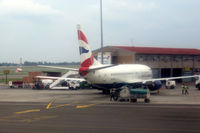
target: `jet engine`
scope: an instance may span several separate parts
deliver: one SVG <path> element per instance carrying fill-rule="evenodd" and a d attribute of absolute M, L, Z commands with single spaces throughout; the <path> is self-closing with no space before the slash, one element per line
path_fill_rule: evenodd
<path fill-rule="evenodd" d="M 152 91 L 159 90 L 162 86 L 162 82 L 160 81 L 156 81 L 146 84 L 149 90 Z"/>

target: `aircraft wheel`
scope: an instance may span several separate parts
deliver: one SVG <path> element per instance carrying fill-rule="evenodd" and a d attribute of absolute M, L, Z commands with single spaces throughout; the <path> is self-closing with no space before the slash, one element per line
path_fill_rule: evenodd
<path fill-rule="evenodd" d="M 145 103 L 149 103 L 150 101 L 151 100 L 146 98 L 144 101 Z"/>
<path fill-rule="evenodd" d="M 118 96 L 116 95 L 114 95 L 113 99 L 115 100 L 113 101 L 117 101 L 118 100 Z"/>
<path fill-rule="evenodd" d="M 174 89 L 176 87 L 172 86 L 171 87 L 170 89 Z"/>
<path fill-rule="evenodd" d="M 108 89 L 103 89 L 102 92 L 104 94 L 110 94 L 110 90 Z"/>
<path fill-rule="evenodd" d="M 137 102 L 137 99 L 131 99 L 131 102 Z"/>
<path fill-rule="evenodd" d="M 102 91 L 102 94 L 106 94 L 106 90 L 104 88 Z"/>

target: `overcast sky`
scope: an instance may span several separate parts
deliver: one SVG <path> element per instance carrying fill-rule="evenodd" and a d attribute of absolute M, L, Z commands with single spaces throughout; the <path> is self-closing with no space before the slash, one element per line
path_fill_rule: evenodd
<path fill-rule="evenodd" d="M 65 61 L 69 62 L 74 61 L 79 61 L 79 53 L 77 37 L 76 25 L 81 24 L 86 34 L 92 50 L 96 49 L 100 47 L 100 21 L 99 0 L 0 0 L 0 62 L 5 62 L 18 63 L 21 56 L 24 61 L 43 61 L 58 62 Z M 200 49 L 200 0 L 103 0 L 103 14 L 104 46 L 113 45 L 143 46 L 164 47 L 191 48 L 195 48 Z"/>

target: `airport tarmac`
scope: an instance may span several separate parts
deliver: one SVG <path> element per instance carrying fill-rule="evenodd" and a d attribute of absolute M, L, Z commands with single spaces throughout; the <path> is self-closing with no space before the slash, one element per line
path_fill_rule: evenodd
<path fill-rule="evenodd" d="M 111 102 L 109 96 L 110 95 L 103 95 L 101 91 L 99 90 L 94 89 L 74 90 L 40 90 L 24 89 L 20 89 L 16 88 L 12 89 L 6 86 L 0 86 L 0 102 L 33 102 L 48 103 L 50 100 L 54 99 L 56 103 L 69 103 L 73 102 L 90 103 L 119 103 L 114 101 Z M 181 85 L 176 85 L 178 86 L 174 89 L 165 89 L 164 87 L 160 89 L 160 93 L 158 94 L 152 94 L 150 98 L 151 102 L 148 104 L 196 104 L 200 104 L 200 91 L 193 86 L 195 85 L 190 85 L 189 88 L 189 95 L 182 95 L 181 92 Z M 137 103 L 143 103 L 143 99 L 139 99 Z"/>
<path fill-rule="evenodd" d="M 180 86 L 173 90 L 163 89 L 160 90 L 160 94 L 155 94 L 151 95 L 151 103 L 144 103 L 141 99 L 138 103 L 121 102 L 109 101 L 109 96 L 101 94 L 101 91 L 88 89 L 86 90 L 69 90 L 65 91 L 55 90 L 43 90 L 21 89 L 11 89 L 5 86 L 0 86 L 0 132 L 12 133 L 15 132 L 38 133 L 73 132 L 77 133 L 90 132 L 94 132 L 98 133 L 105 132 L 114 132 L 119 133 L 124 132 L 131 133 L 135 132 L 146 133 L 167 133 L 171 132 L 176 133 L 191 133 L 200 132 L 200 125 L 199 127 L 200 119 L 200 91 L 190 85 L 189 95 L 182 95 L 181 92 Z"/>
<path fill-rule="evenodd" d="M 1 103 L 0 118 L 0 132 L 5 133 L 60 133 L 64 133 L 68 132 L 73 133 L 90 133 L 88 132 L 97 133 L 107 132 L 124 133 L 190 133 L 200 133 L 200 128 L 199 124 L 200 122 L 200 107 L 188 105 L 187 106 L 175 105 L 150 105 L 111 104 L 72 104 L 68 104 L 57 106 L 53 105 L 47 110 L 43 104 L 22 103 L 18 104 L 14 103 Z"/>

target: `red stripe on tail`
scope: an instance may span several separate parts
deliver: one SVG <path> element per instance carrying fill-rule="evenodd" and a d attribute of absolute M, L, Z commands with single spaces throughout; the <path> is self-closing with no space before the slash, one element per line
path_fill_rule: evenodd
<path fill-rule="evenodd" d="M 88 69 L 90 68 L 86 67 L 80 67 L 79 70 L 79 74 L 82 76 L 84 76 L 88 74 Z"/>
<path fill-rule="evenodd" d="M 88 41 L 85 35 L 84 35 L 82 31 L 78 30 L 78 39 L 83 41 L 88 44 Z"/>
<path fill-rule="evenodd" d="M 92 66 L 94 62 L 94 59 L 93 54 L 92 56 L 81 63 L 81 67 L 88 67 Z"/>
<path fill-rule="evenodd" d="M 88 74 L 88 70 L 90 66 L 92 66 L 94 62 L 94 59 L 93 54 L 91 57 L 87 59 L 82 63 L 81 62 L 81 67 L 79 68 L 79 72 L 81 76 L 84 76 Z"/>

